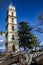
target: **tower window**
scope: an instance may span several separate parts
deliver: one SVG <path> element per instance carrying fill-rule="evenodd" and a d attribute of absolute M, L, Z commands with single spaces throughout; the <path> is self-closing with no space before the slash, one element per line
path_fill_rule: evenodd
<path fill-rule="evenodd" d="M 12 31 L 14 31 L 14 26 L 12 26 Z"/>
<path fill-rule="evenodd" d="M 12 35 L 12 40 L 14 40 L 14 35 Z"/>
<path fill-rule="evenodd" d="M 13 52 L 15 52 L 15 45 L 13 45 L 12 48 Z"/>
<path fill-rule="evenodd" d="M 13 17 L 13 12 L 11 14 Z"/>
<path fill-rule="evenodd" d="M 14 19 L 12 17 L 12 22 L 14 22 Z"/>

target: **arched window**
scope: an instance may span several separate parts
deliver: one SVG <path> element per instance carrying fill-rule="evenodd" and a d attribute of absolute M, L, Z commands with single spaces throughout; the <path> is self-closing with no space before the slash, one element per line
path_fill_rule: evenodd
<path fill-rule="evenodd" d="M 13 45 L 12 48 L 13 52 L 15 52 L 15 45 Z"/>
<path fill-rule="evenodd" d="M 13 16 L 13 12 L 11 12 L 12 17 Z"/>
<path fill-rule="evenodd" d="M 12 26 L 12 31 L 14 31 L 14 26 Z"/>
<path fill-rule="evenodd" d="M 14 20 L 12 17 L 12 22 L 13 24 Z"/>
<path fill-rule="evenodd" d="M 14 40 L 15 39 L 13 34 L 12 36 L 12 40 Z"/>

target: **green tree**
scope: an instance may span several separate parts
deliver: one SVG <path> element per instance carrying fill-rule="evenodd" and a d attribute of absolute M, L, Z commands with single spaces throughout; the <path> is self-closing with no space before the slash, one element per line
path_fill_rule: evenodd
<path fill-rule="evenodd" d="M 38 20 L 41 22 L 38 24 L 43 25 L 43 12 L 38 16 Z"/>
<path fill-rule="evenodd" d="M 24 50 L 26 50 L 26 48 L 31 48 L 31 43 L 32 45 L 31 40 L 32 33 L 31 35 L 32 31 L 32 27 L 30 26 L 28 26 L 30 25 L 26 22 L 23 21 L 19 23 L 19 30 L 18 31 L 19 35 L 20 47 L 24 47 Z"/>
<path fill-rule="evenodd" d="M 31 40 L 32 44 L 32 47 L 35 47 L 35 51 L 37 46 L 38 47 L 40 43 L 39 39 L 37 39 L 39 38 L 34 35 L 33 34 L 31 39 L 33 40 Z"/>
<path fill-rule="evenodd" d="M 38 17 L 39 23 L 38 27 L 36 31 L 43 34 L 43 11 Z"/>

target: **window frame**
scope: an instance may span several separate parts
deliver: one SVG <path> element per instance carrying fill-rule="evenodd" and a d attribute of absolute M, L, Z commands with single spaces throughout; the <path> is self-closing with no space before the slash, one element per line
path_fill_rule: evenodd
<path fill-rule="evenodd" d="M 12 18 L 12 24 L 14 22 L 14 18 Z"/>
<path fill-rule="evenodd" d="M 13 12 L 11 12 L 12 17 L 13 16 Z"/>
<path fill-rule="evenodd" d="M 12 31 L 14 31 L 14 26 L 12 26 Z"/>
<path fill-rule="evenodd" d="M 12 36 L 12 40 L 14 40 L 15 39 L 13 34 Z"/>

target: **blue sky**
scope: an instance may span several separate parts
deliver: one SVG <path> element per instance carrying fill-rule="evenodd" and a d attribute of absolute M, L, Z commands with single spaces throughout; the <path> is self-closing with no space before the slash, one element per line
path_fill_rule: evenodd
<path fill-rule="evenodd" d="M 43 0 L 12 0 L 12 4 L 16 7 L 17 17 L 18 17 L 17 21 L 19 22 L 24 21 L 28 22 L 31 26 L 36 25 L 39 23 L 38 17 L 41 12 L 43 12 Z M 10 0 L 0 0 L 0 31 L 6 31 L 5 27 L 6 25 L 6 20 L 5 22 L 6 16 L 7 9 L 10 3 Z M 38 35 L 39 40 L 43 42 L 43 34 L 41 34 L 37 32 L 34 31 L 34 33 L 37 37 Z"/>

